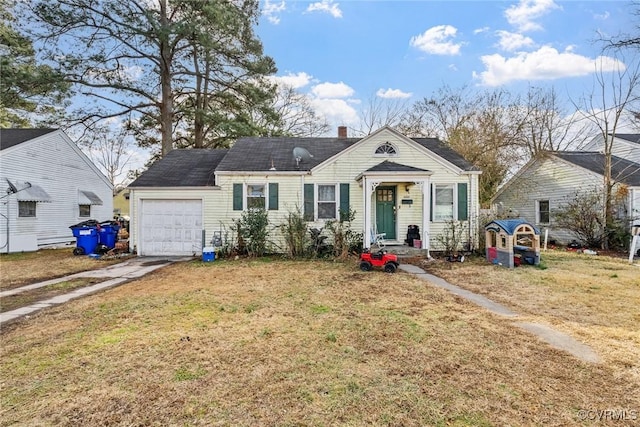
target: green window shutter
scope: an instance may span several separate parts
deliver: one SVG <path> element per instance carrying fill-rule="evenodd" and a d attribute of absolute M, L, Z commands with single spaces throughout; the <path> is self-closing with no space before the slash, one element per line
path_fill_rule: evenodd
<path fill-rule="evenodd" d="M 429 193 L 428 198 L 429 196 L 429 202 L 430 210 L 429 208 L 430 216 L 430 221 L 433 222 L 433 213 L 434 209 L 433 194 L 433 184 L 430 184 Z"/>
<path fill-rule="evenodd" d="M 306 221 L 314 221 L 314 184 L 304 184 L 304 217 Z"/>
<path fill-rule="evenodd" d="M 233 186 L 233 210 L 242 210 L 243 208 L 243 184 L 241 183 L 234 183 Z"/>
<path fill-rule="evenodd" d="M 341 216 L 340 220 L 343 221 L 348 218 L 349 208 L 350 210 L 349 190 L 350 188 L 349 183 L 340 183 L 340 208 Z"/>
<path fill-rule="evenodd" d="M 269 183 L 269 201 L 268 210 L 278 210 L 278 197 L 279 199 L 278 191 L 279 187 L 278 183 Z"/>
<path fill-rule="evenodd" d="M 458 197 L 458 221 L 464 221 L 468 220 L 468 202 L 467 183 L 457 183 Z"/>

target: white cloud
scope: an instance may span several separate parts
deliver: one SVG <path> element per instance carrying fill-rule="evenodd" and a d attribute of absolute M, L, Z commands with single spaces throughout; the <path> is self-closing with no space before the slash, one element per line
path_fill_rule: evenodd
<path fill-rule="evenodd" d="M 269 78 L 273 83 L 285 85 L 293 88 L 298 89 L 308 85 L 312 81 L 312 76 L 304 72 L 299 72 L 295 74 L 290 73 L 285 76 L 270 76 Z"/>
<path fill-rule="evenodd" d="M 322 99 L 316 98 L 311 100 L 311 103 L 318 114 L 325 118 L 332 126 L 331 134 L 333 134 L 336 127 L 341 124 L 355 126 L 359 120 L 359 115 L 355 108 L 351 106 L 348 102 L 342 99 Z"/>
<path fill-rule="evenodd" d="M 279 3 L 275 3 L 269 0 L 265 0 L 264 6 L 262 14 L 273 24 L 276 25 L 280 23 L 280 19 L 279 14 L 286 10 L 286 5 L 285 0 L 283 0 Z"/>
<path fill-rule="evenodd" d="M 473 33 L 475 35 L 487 32 L 490 30 L 490 27 L 486 26 L 485 27 L 479 28 L 474 30 Z"/>
<path fill-rule="evenodd" d="M 342 82 L 337 83 L 322 83 L 317 85 L 312 88 L 311 92 L 318 98 L 326 99 L 329 98 L 347 98 L 351 96 L 355 93 L 354 89 Z"/>
<path fill-rule="evenodd" d="M 504 14 L 508 22 L 517 28 L 520 32 L 524 32 L 542 29 L 542 26 L 535 21 L 544 15 L 555 9 L 562 9 L 552 0 L 521 0 L 517 5 L 513 5 L 506 10 Z"/>
<path fill-rule="evenodd" d="M 594 19 L 599 20 L 606 20 L 610 17 L 610 13 L 607 11 L 606 10 L 603 14 L 599 14 L 595 13 L 594 15 Z"/>
<path fill-rule="evenodd" d="M 308 12 L 312 12 L 316 11 L 329 13 L 335 18 L 342 18 L 342 12 L 339 7 L 339 3 L 334 3 L 333 0 L 323 0 L 320 2 L 311 3 L 306 10 Z"/>
<path fill-rule="evenodd" d="M 480 73 L 473 72 L 474 78 L 479 79 L 482 84 L 489 86 L 496 86 L 519 80 L 549 80 L 567 77 L 584 76 L 595 72 L 596 68 L 606 72 L 614 71 L 625 68 L 623 63 L 613 58 L 601 56 L 593 59 L 573 53 L 569 50 L 562 52 L 548 46 L 544 46 L 533 52 L 522 52 L 510 58 L 506 58 L 498 54 L 482 56 L 481 59 L 485 66 L 486 70 Z"/>
<path fill-rule="evenodd" d="M 381 88 L 376 92 L 377 97 L 388 99 L 404 99 L 412 97 L 412 93 L 408 93 L 404 92 L 399 89 L 393 89 L 389 88 L 385 90 Z"/>
<path fill-rule="evenodd" d="M 461 43 L 456 44 L 451 41 L 456 36 L 457 30 L 455 27 L 448 25 L 441 25 L 430 28 L 423 33 L 417 36 L 413 36 L 410 41 L 410 45 L 419 49 L 427 53 L 439 55 L 455 55 L 459 54 Z"/>
<path fill-rule="evenodd" d="M 531 38 L 518 33 L 513 33 L 506 31 L 497 31 L 496 33 L 499 38 L 498 44 L 503 50 L 512 52 L 523 48 L 524 47 L 532 47 L 535 43 Z"/>

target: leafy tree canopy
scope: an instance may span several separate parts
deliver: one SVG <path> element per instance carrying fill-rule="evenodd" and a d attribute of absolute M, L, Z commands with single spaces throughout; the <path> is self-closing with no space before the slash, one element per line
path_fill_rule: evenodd
<path fill-rule="evenodd" d="M 30 39 L 19 32 L 14 26 L 15 21 L 10 3 L 2 2 L 0 6 L 0 69 L 2 75 L 0 79 L 0 127 L 6 128 L 13 127 L 28 127 L 32 125 L 32 121 L 42 121 L 47 117 L 59 110 L 68 94 L 69 86 L 63 79 L 63 75 L 55 69 L 48 65 L 38 61 L 35 50 Z"/>

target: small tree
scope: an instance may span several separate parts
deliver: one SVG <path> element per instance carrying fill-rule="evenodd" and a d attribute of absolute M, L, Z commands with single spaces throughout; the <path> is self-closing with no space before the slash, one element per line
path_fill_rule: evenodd
<path fill-rule="evenodd" d="M 240 219 L 235 220 L 233 230 L 237 233 L 238 241 L 238 250 L 242 252 L 246 251 L 249 256 L 256 257 L 261 257 L 267 252 L 268 246 L 268 214 L 266 210 L 262 209 L 251 209 L 243 211 Z"/>
<path fill-rule="evenodd" d="M 601 247 L 606 234 L 606 223 L 603 210 L 603 193 L 597 189 L 589 191 L 578 191 L 572 196 L 565 197 L 566 202 L 553 212 L 554 222 L 557 227 L 566 229 L 572 232 L 582 244 L 588 247 Z"/>
<path fill-rule="evenodd" d="M 437 236 L 436 240 L 444 249 L 446 256 L 455 256 L 459 251 L 461 247 L 466 229 L 464 221 L 448 220 L 442 233 Z"/>
<path fill-rule="evenodd" d="M 284 239 L 286 255 L 291 258 L 298 258 L 306 256 L 309 252 L 310 236 L 309 238 L 307 224 L 301 211 L 298 208 L 297 210 L 288 214 L 286 221 L 279 226 Z"/>
<path fill-rule="evenodd" d="M 340 208 L 340 220 L 327 221 L 326 228 L 331 236 L 333 241 L 333 255 L 337 258 L 343 260 L 347 258 L 354 248 L 359 249 L 362 243 L 362 234 L 351 229 L 351 223 L 355 217 L 355 212 L 350 207 L 348 211 L 344 211 Z"/>

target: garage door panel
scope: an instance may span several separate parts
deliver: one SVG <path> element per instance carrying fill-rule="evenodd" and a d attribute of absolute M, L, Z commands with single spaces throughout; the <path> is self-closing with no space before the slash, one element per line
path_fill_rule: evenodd
<path fill-rule="evenodd" d="M 141 234 L 140 255 L 185 255 L 200 254 L 202 246 L 201 238 L 202 232 L 202 200 L 164 200 L 142 199 L 141 204 Z"/>

